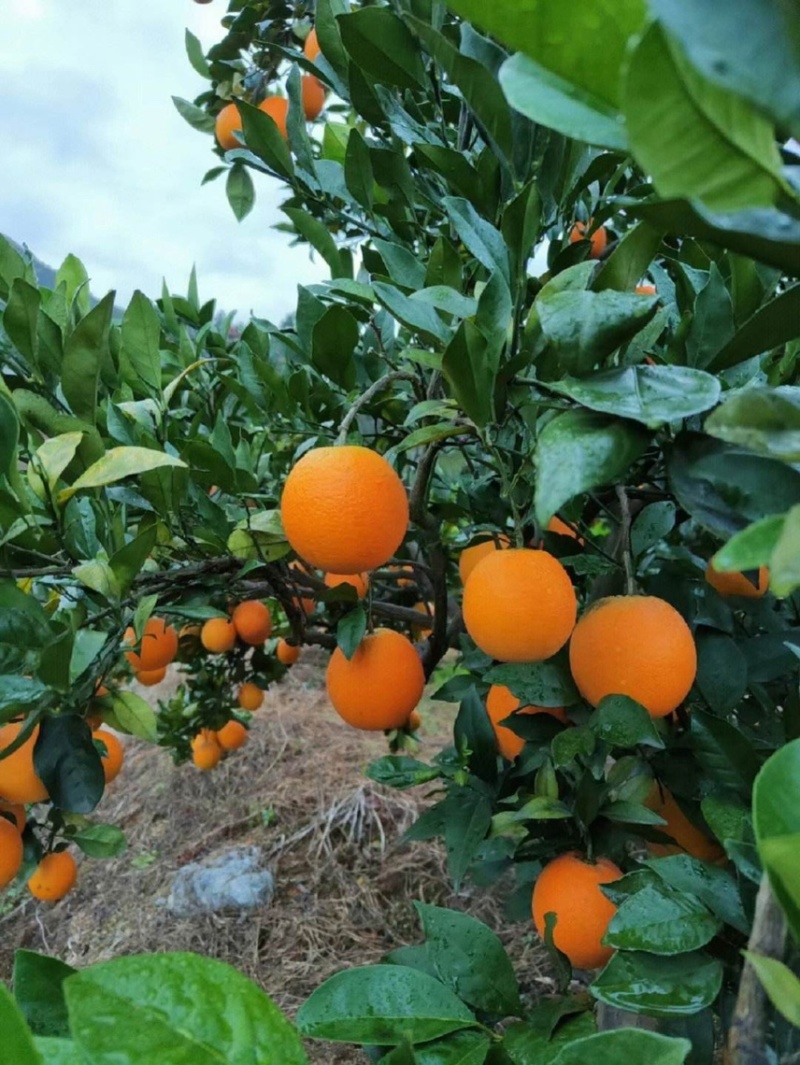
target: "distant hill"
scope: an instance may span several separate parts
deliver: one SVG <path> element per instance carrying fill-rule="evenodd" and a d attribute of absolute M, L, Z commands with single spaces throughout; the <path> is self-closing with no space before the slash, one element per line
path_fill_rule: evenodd
<path fill-rule="evenodd" d="M 27 246 L 22 245 L 6 234 L 2 234 L 21 255 L 30 256 L 39 284 L 43 287 L 51 289 L 55 287 L 56 270 L 39 260 Z"/>

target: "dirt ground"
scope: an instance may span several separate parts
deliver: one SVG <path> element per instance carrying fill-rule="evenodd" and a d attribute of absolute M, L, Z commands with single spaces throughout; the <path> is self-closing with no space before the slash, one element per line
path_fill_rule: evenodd
<path fill-rule="evenodd" d="M 211 773 L 202 774 L 190 765 L 175 768 L 167 752 L 133 740 L 127 743 L 125 768 L 109 789 L 95 816 L 123 828 L 129 840 L 128 850 L 115 860 L 82 860 L 78 887 L 62 902 L 52 907 L 21 896 L 19 905 L 0 920 L 0 978 L 9 979 L 14 950 L 19 946 L 55 955 L 76 966 L 136 952 L 191 950 L 225 961 L 252 977 L 291 1017 L 323 979 L 343 968 L 378 961 L 391 948 L 420 941 L 413 900 L 464 909 L 496 929 L 511 955 L 523 989 L 535 996 L 552 989 L 540 947 L 529 925 L 510 925 L 503 919 L 501 895 L 468 886 L 455 897 L 447 880 L 443 849 L 437 842 L 403 844 L 399 837 L 428 803 L 429 787 L 401 793 L 372 784 L 362 773 L 367 764 L 387 751 L 384 736 L 357 732 L 345 725 L 328 705 L 322 683 L 324 656 L 309 649 L 281 686 L 272 689 L 254 718 L 249 742 Z M 276 893 L 270 905 L 256 912 L 178 920 L 162 905 L 177 867 L 242 844 L 257 844 L 267 853 L 276 877 Z M 419 757 L 430 757 L 449 741 L 455 707 L 425 700 Z M 308 1043 L 312 1065 L 362 1065 L 367 1060 L 360 1050 L 339 1045 Z M 165 697 L 174 677 L 160 689 L 139 689 L 143 695 Z"/>

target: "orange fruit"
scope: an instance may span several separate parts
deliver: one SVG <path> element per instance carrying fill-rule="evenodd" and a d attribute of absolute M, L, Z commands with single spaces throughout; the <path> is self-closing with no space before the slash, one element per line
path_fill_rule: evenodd
<path fill-rule="evenodd" d="M 611 860 L 600 858 L 592 865 L 575 852 L 558 856 L 544 867 L 535 884 L 532 897 L 532 911 L 535 927 L 543 939 L 545 931 L 545 917 L 548 912 L 556 913 L 556 923 L 553 933 L 553 940 L 556 947 L 569 958 L 572 965 L 581 969 L 593 969 L 604 965 L 612 955 L 614 949 L 602 945 L 601 940 L 617 908 L 601 891 L 599 885 L 615 881 L 624 874 Z"/>
<path fill-rule="evenodd" d="M 201 641 L 205 649 L 212 653 L 224 653 L 230 651 L 236 644 L 237 631 L 233 621 L 226 618 L 216 617 L 206 621 L 201 630 Z"/>
<path fill-rule="evenodd" d="M 320 53 L 320 47 L 318 41 L 316 28 L 312 28 L 305 40 L 303 50 L 305 57 L 313 62 Z"/>
<path fill-rule="evenodd" d="M 258 686 L 251 682 L 246 682 L 239 687 L 237 699 L 238 704 L 241 708 L 251 712 L 258 710 L 264 702 L 264 691 Z"/>
<path fill-rule="evenodd" d="M 409 731 L 414 732 L 418 730 L 422 722 L 421 716 L 418 711 L 419 710 L 414 709 L 409 716 L 406 727 Z"/>
<path fill-rule="evenodd" d="M 592 220 L 589 223 L 575 222 L 570 231 L 569 236 L 569 243 L 575 243 L 584 239 L 590 240 L 591 247 L 589 257 L 592 259 L 597 259 L 601 256 L 607 245 L 608 237 L 606 229 L 600 225 L 588 238 L 585 234 L 590 227 Z"/>
<path fill-rule="evenodd" d="M 365 598 L 369 589 L 369 579 L 368 574 L 364 573 L 350 574 L 342 574 L 326 573 L 323 579 L 326 586 L 330 588 L 336 588 L 343 584 L 349 584 L 355 589 L 359 599 Z"/>
<path fill-rule="evenodd" d="M 646 295 L 656 295 L 656 289 L 655 285 L 648 283 L 636 285 L 634 292 L 637 294 Z"/>
<path fill-rule="evenodd" d="M 121 770 L 124 759 L 124 749 L 116 735 L 105 729 L 98 729 L 92 733 L 93 740 L 98 741 L 105 747 L 105 753 L 100 752 L 105 779 L 107 784 L 114 780 Z"/>
<path fill-rule="evenodd" d="M 196 767 L 203 771 L 211 770 L 218 764 L 222 757 L 223 752 L 214 732 L 209 729 L 204 729 L 191 740 L 192 759 Z"/>
<path fill-rule="evenodd" d="M 0 816 L 0 889 L 5 888 L 15 879 L 21 868 L 23 860 L 23 845 L 20 833 L 13 823 Z"/>
<path fill-rule="evenodd" d="M 501 551 L 490 551 L 475 567 L 465 585 L 462 608 L 464 623 L 468 633 L 480 649 L 494 658 L 511 662 L 534 662 L 549 658 L 567 642 L 575 624 L 577 604 L 574 588 L 562 564 L 547 551 L 524 548 L 509 548 Z"/>
<path fill-rule="evenodd" d="M 664 786 L 654 782 L 653 787 L 646 801 L 645 805 L 663 818 L 667 824 L 653 826 L 658 830 L 671 837 L 675 841 L 675 845 L 647 842 L 648 851 L 656 858 L 685 852 L 697 859 L 708 862 L 717 862 L 725 857 L 725 851 L 717 841 L 708 837 L 705 833 L 688 819 L 674 797 Z"/>
<path fill-rule="evenodd" d="M 165 679 L 167 671 L 167 667 L 162 667 L 161 669 L 142 671 L 135 674 L 137 681 L 144 686 L 153 686 L 159 684 Z"/>
<path fill-rule="evenodd" d="M 462 585 L 466 585 L 467 579 L 479 561 L 495 550 L 511 547 L 511 540 L 504 534 L 497 534 L 496 536 L 482 541 L 464 549 L 459 556 L 459 573 Z"/>
<path fill-rule="evenodd" d="M 329 697 L 338 714 L 349 724 L 360 729 L 374 731 L 399 728 L 405 725 L 422 696 L 425 680 L 421 661 L 412 643 L 404 636 L 390 629 L 377 629 L 365 637 L 349 661 L 338 647 L 331 656 L 326 673 L 326 685 Z"/>
<path fill-rule="evenodd" d="M 434 614 L 434 606 L 432 602 L 427 602 L 419 601 L 412 607 L 422 615 L 422 623 L 417 625 L 412 626 L 412 633 L 416 641 L 429 637 L 433 630 L 432 625 Z"/>
<path fill-rule="evenodd" d="M 225 724 L 221 729 L 216 732 L 216 738 L 218 743 L 223 750 L 230 751 L 238 749 L 244 745 L 248 739 L 248 730 L 239 722 L 232 719 Z"/>
<path fill-rule="evenodd" d="M 288 139 L 287 126 L 288 102 L 286 98 L 275 95 L 265 98 L 258 106 L 259 109 L 270 117 L 276 124 L 283 138 Z"/>
<path fill-rule="evenodd" d="M 276 656 L 281 663 L 288 666 L 293 664 L 298 660 L 300 653 L 300 649 L 298 645 L 291 644 L 282 638 L 278 640 L 276 648 Z"/>
<path fill-rule="evenodd" d="M 504 685 L 491 685 L 486 698 L 486 708 L 494 730 L 500 755 L 512 762 L 523 749 L 525 740 L 507 727 L 498 723 L 514 713 L 527 714 L 546 713 L 567 724 L 567 717 L 564 708 L 558 707 L 549 708 L 531 705 L 521 706 L 518 698 Z"/>
<path fill-rule="evenodd" d="M 735 596 L 752 599 L 760 598 L 767 592 L 769 583 L 769 572 L 767 566 L 761 566 L 758 571 L 757 584 L 742 572 L 719 572 L 709 561 L 705 573 L 706 581 L 721 595 L 725 597 Z"/>
<path fill-rule="evenodd" d="M 47 790 L 35 771 L 33 761 L 33 751 L 39 732 L 39 725 L 35 725 L 29 738 L 10 755 L 0 760 L 0 796 L 12 803 L 32 803 L 44 801 L 48 798 Z M 12 722 L 0 727 L 0 752 L 8 747 L 17 737 L 23 726 L 23 722 Z"/>
<path fill-rule="evenodd" d="M 234 136 L 234 132 L 242 133 L 242 122 L 239 110 L 235 103 L 229 103 L 219 111 L 215 120 L 215 136 L 221 148 L 225 151 L 243 147 L 243 143 Z"/>
<path fill-rule="evenodd" d="M 75 885 L 77 878 L 77 864 L 72 855 L 66 851 L 48 853 L 44 856 L 28 881 L 28 887 L 32 895 L 38 899 L 45 901 L 57 901 L 63 898 Z"/>
<path fill-rule="evenodd" d="M 316 119 L 323 109 L 325 102 L 325 89 L 321 81 L 313 75 L 304 75 L 301 79 L 301 100 L 306 119 L 310 121 Z"/>
<path fill-rule="evenodd" d="M 574 539 L 578 544 L 583 545 L 584 541 L 572 527 L 563 521 L 555 514 L 550 520 L 546 528 L 548 532 L 551 532 L 556 534 Z"/>
<path fill-rule="evenodd" d="M 403 588 L 413 586 L 415 582 L 415 574 L 414 567 L 410 565 L 393 565 L 387 568 L 393 575 L 397 573 L 396 582 L 398 587 Z"/>
<path fill-rule="evenodd" d="M 402 481 L 384 457 L 361 445 L 343 445 L 317 448 L 305 453 L 290 471 L 284 486 L 281 502 L 281 515 L 285 534 L 294 551 L 310 564 L 327 572 L 343 574 L 358 573 L 379 567 L 388 561 L 403 541 L 407 530 L 409 517 L 407 494 Z"/>
<path fill-rule="evenodd" d="M 17 830 L 20 834 L 23 832 L 27 822 L 27 817 L 24 805 L 6 802 L 0 800 L 0 815 L 10 815 L 16 825 Z M 1 820 L 8 820 L 4 816 Z"/>
<path fill-rule="evenodd" d="M 243 642 L 254 646 L 263 644 L 270 635 L 272 628 L 271 616 L 269 610 L 262 602 L 255 600 L 240 602 L 233 611 L 232 620 L 238 636 Z"/>
<path fill-rule="evenodd" d="M 167 624 L 163 618 L 153 616 L 148 619 L 144 627 L 139 652 L 129 651 L 124 654 L 134 672 L 146 672 L 160 669 L 170 664 L 175 658 L 178 648 L 178 636 L 176 630 Z M 130 626 L 124 634 L 124 643 L 130 645 L 136 644 L 135 630 Z"/>
<path fill-rule="evenodd" d="M 594 707 L 607 695 L 616 694 L 626 695 L 643 705 L 654 718 L 667 716 L 684 700 L 696 678 L 697 656 L 692 633 L 681 615 L 668 602 L 656 597 L 639 595 L 610 597 L 595 602 L 579 621 L 572 636 L 569 655 L 572 674 L 582 695 Z"/>

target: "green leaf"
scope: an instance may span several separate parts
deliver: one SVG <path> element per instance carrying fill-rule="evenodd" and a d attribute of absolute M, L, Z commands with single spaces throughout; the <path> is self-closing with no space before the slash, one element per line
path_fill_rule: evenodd
<path fill-rule="evenodd" d="M 173 95 L 171 98 L 178 112 L 192 128 L 205 133 L 214 133 L 215 125 L 215 118 L 203 109 L 180 97 Z"/>
<path fill-rule="evenodd" d="M 201 43 L 197 37 L 187 28 L 185 31 L 185 45 L 187 56 L 191 65 L 200 76 L 209 80 L 211 76 L 209 67 L 204 55 Z"/>
<path fill-rule="evenodd" d="M 372 210 L 374 200 L 373 193 L 375 181 L 369 150 L 363 137 L 357 128 L 352 128 L 348 136 L 344 162 L 344 172 L 346 186 L 356 201 L 368 211 Z"/>
<path fill-rule="evenodd" d="M 624 695 L 610 695 L 603 698 L 589 719 L 589 725 L 599 738 L 611 746 L 628 748 L 640 745 L 662 749 L 664 744 L 647 710 L 634 700 Z"/>
<path fill-rule="evenodd" d="M 560 379 L 567 375 L 583 376 L 603 367 L 616 350 L 629 341 L 653 318 L 658 309 L 658 298 L 608 290 L 597 292 L 557 288 L 551 281 L 542 291 L 534 304 L 526 326 L 526 337 L 534 342 L 539 353 L 536 360 L 541 366 L 543 379 Z"/>
<path fill-rule="evenodd" d="M 422 923 L 429 957 L 439 979 L 453 990 L 462 1001 L 482 1012 L 502 1017 L 519 1014 L 521 1007 L 518 987 L 511 962 L 500 940 L 485 924 L 466 914 L 415 901 L 415 907 Z"/>
<path fill-rule="evenodd" d="M 14 954 L 13 983 L 15 999 L 34 1035 L 67 1037 L 69 1033 L 68 1020 L 62 985 L 65 978 L 75 972 L 74 968 L 55 958 L 29 951 L 17 949 Z"/>
<path fill-rule="evenodd" d="M 135 693 L 119 689 L 115 689 L 110 695 L 111 703 L 110 711 L 114 719 L 113 724 L 121 730 L 131 735 L 153 742 L 157 741 L 157 721 L 154 711 L 148 702 Z"/>
<path fill-rule="evenodd" d="M 610 922 L 602 942 L 619 949 L 646 951 L 653 954 L 671 956 L 698 949 L 710 941 L 721 928 L 721 922 L 693 895 L 668 889 L 665 884 L 661 889 L 651 885 L 646 885 L 622 902 Z"/>
<path fill-rule="evenodd" d="M 48 689 L 39 679 L 19 676 L 14 674 L 2 674 L 0 678 L 0 710 L 5 718 L 13 716 L 10 711 L 22 710 L 26 707 L 39 703 L 47 695 Z"/>
<path fill-rule="evenodd" d="M 100 559 L 95 560 L 76 566 L 72 570 L 73 576 L 86 587 L 108 600 L 114 602 L 119 600 L 121 593 L 120 587 L 115 575 L 108 562 Z"/>
<path fill-rule="evenodd" d="M 441 202 L 455 230 L 467 249 L 491 272 L 498 271 L 508 286 L 510 283 L 510 266 L 508 250 L 501 233 L 487 221 L 479 215 L 470 202 L 462 198 L 454 197 L 444 197 Z"/>
<path fill-rule="evenodd" d="M 449 872 L 454 884 L 454 891 L 459 891 L 463 878 L 479 847 L 485 838 L 490 828 L 492 816 L 492 805 L 486 794 L 473 788 L 451 788 L 447 800 L 447 818 L 444 830 Z"/>
<path fill-rule="evenodd" d="M 739 571 L 755 569 L 769 562 L 782 532 L 785 520 L 783 515 L 765 518 L 750 525 L 732 537 L 725 546 L 718 551 L 711 560 L 715 568 L 722 572 Z"/>
<path fill-rule="evenodd" d="M 781 186 L 779 158 L 770 122 L 744 101 L 706 80 L 680 55 L 659 24 L 653 23 L 640 39 L 630 57 L 623 87 L 623 105 L 632 151 L 641 167 L 651 175 L 659 195 L 697 198 L 712 210 L 729 211 L 775 204 Z"/>
<path fill-rule="evenodd" d="M 483 780 L 493 782 L 497 775 L 497 740 L 484 704 L 473 684 L 467 690 L 460 704 L 453 731 L 454 744 L 458 752 L 463 756 L 470 771 Z"/>
<path fill-rule="evenodd" d="M 480 429 L 492 419 L 494 406 L 493 398 L 495 381 L 498 365 L 496 353 L 493 357 L 485 338 L 471 320 L 465 320 L 460 325 L 445 351 L 442 363 L 442 371 L 460 405 L 468 416 Z"/>
<path fill-rule="evenodd" d="M 622 1061 L 645 1062 L 649 1065 L 682 1065 L 692 1050 L 692 1043 L 687 1039 L 671 1037 L 654 1032 L 629 1028 L 621 1028 L 613 1031 L 607 1031 L 574 1041 L 560 1053 L 553 1065 L 584 1065 L 589 1060 L 595 1065 L 618 1065 Z"/>
<path fill-rule="evenodd" d="M 294 175 L 294 165 L 287 143 L 272 117 L 257 107 L 240 100 L 236 102 L 242 119 L 242 131 L 247 148 L 251 152 L 279 176 L 290 180 Z"/>
<path fill-rule="evenodd" d="M 534 500 L 536 520 L 544 527 L 562 506 L 581 493 L 613 482 L 624 474 L 630 466 L 643 452 L 649 441 L 649 434 L 638 425 L 585 410 L 572 410 L 559 415 L 546 424 L 538 439 L 535 457 L 537 472 Z"/>
<path fill-rule="evenodd" d="M 45 441 L 37 450 L 33 457 L 33 461 L 39 468 L 46 478 L 49 489 L 53 492 L 61 476 L 72 461 L 80 444 L 84 437 L 84 433 L 80 431 L 64 433 Z"/>
<path fill-rule="evenodd" d="M 376 297 L 398 321 L 430 343 L 446 344 L 452 336 L 452 332 L 430 304 L 405 295 L 393 285 L 375 281 L 373 286 Z"/>
<path fill-rule="evenodd" d="M 39 735 L 34 750 L 34 766 L 55 808 L 72 813 L 89 814 L 99 803 L 105 787 L 104 774 L 100 756 L 92 741 L 91 730 L 85 721 L 73 713 L 55 717 L 45 717 L 41 722 Z"/>
<path fill-rule="evenodd" d="M 689 739 L 695 757 L 711 779 L 724 789 L 747 796 L 759 769 L 759 760 L 749 741 L 737 727 L 722 719 L 700 710 L 694 710 L 691 716 Z"/>
<path fill-rule="evenodd" d="M 157 525 L 153 524 L 146 527 L 135 537 L 111 557 L 109 564 L 114 575 L 122 595 L 126 595 L 132 586 L 134 581 L 141 571 L 146 560 L 151 553 L 156 544 L 157 532 Z"/>
<path fill-rule="evenodd" d="M 515 664 L 511 663 L 494 666 L 483 677 L 488 683 L 506 686 L 523 704 L 545 707 L 563 707 L 572 705 L 580 699 L 578 693 L 567 666 L 557 661 L 550 660 L 536 663 Z"/>
<path fill-rule="evenodd" d="M 106 858 L 118 856 L 127 849 L 127 841 L 123 832 L 114 825 L 106 824 L 92 824 L 80 829 L 71 839 L 84 853 L 93 858 Z"/>
<path fill-rule="evenodd" d="M 424 83 L 425 72 L 419 48 L 407 26 L 388 8 L 369 7 L 337 17 L 337 22 L 345 49 L 363 71 L 378 83 L 413 90 Z"/>
<path fill-rule="evenodd" d="M 705 431 L 729 443 L 778 458 L 788 463 L 800 463 L 800 387 L 785 386 L 774 388 L 753 388 L 738 392 L 730 397 L 706 419 Z"/>
<path fill-rule="evenodd" d="M 282 210 L 290 219 L 300 235 L 304 237 L 319 253 L 330 269 L 332 278 L 343 278 L 349 275 L 335 242 L 328 229 L 324 224 L 302 209 L 283 206 Z"/>
<path fill-rule="evenodd" d="M 592 283 L 592 290 L 597 291 L 608 289 L 627 291 L 634 289 L 659 250 L 664 231 L 645 222 L 640 222 L 626 232 L 609 256 L 603 262 Z"/>
<path fill-rule="evenodd" d="M 38 351 L 38 326 L 41 298 L 39 289 L 20 276 L 13 281 L 6 306 L 2 316 L 2 324 L 10 340 L 31 366 L 36 366 Z"/>
<path fill-rule="evenodd" d="M 462 1030 L 451 1034 L 439 1040 L 414 1048 L 416 1065 L 484 1065 L 491 1042 L 491 1036 L 485 1033 Z"/>
<path fill-rule="evenodd" d="M 675 505 L 670 499 L 645 506 L 639 513 L 634 520 L 631 527 L 631 548 L 634 558 L 639 558 L 668 535 L 675 525 L 676 513 Z"/>
<path fill-rule="evenodd" d="M 589 989 L 593 996 L 613 1007 L 664 1018 L 694 1014 L 714 1002 L 720 990 L 722 979 L 722 966 L 719 961 L 700 952 L 694 952 L 668 956 L 632 951 L 616 952 Z"/>
<path fill-rule="evenodd" d="M 797 42 L 800 38 L 800 14 L 794 5 L 760 0 L 737 0 L 733 3 L 720 6 L 713 0 L 651 0 L 653 12 L 685 50 L 691 63 L 707 78 L 750 102 L 796 135 L 800 135 L 800 67 L 797 56 Z"/>
<path fill-rule="evenodd" d="M 101 487 L 118 482 L 129 476 L 136 476 L 146 472 L 164 467 L 187 468 L 187 464 L 177 457 L 148 448 L 123 446 L 110 449 L 96 462 L 91 465 L 70 487 L 65 489 L 59 494 L 58 501 L 62 504 L 78 491 L 90 488 Z"/>
<path fill-rule="evenodd" d="M 696 637 L 698 660 L 696 684 L 712 709 L 719 714 L 724 714 L 736 708 L 746 692 L 748 679 L 747 662 L 735 641 L 727 634 L 716 632 L 699 632 Z"/>
<path fill-rule="evenodd" d="M 255 201 L 255 188 L 248 169 L 239 160 L 230 168 L 226 181 L 226 196 L 237 221 L 241 221 L 252 211 Z"/>
<path fill-rule="evenodd" d="M 114 293 L 110 292 L 83 317 L 66 341 L 61 369 L 61 386 L 65 397 L 75 415 L 93 425 L 95 421 L 98 384 L 101 368 L 108 355 L 108 338 L 114 304 Z"/>
<path fill-rule="evenodd" d="M 297 1015 L 298 1027 L 303 1036 L 331 1041 L 383 1045 L 392 1045 L 405 1037 L 416 1043 L 425 1042 L 476 1024 L 475 1017 L 451 990 L 425 973 L 401 965 L 372 965 L 353 968 L 334 975 L 317 988 L 301 1007 Z"/>
<path fill-rule="evenodd" d="M 358 322 L 347 309 L 338 305 L 332 305 L 326 309 L 323 315 L 313 326 L 311 346 L 312 362 L 319 371 L 344 388 L 350 388 L 355 384 L 356 371 L 354 359 L 354 352 L 359 340 Z"/>
<path fill-rule="evenodd" d="M 367 626 L 367 616 L 363 606 L 359 603 L 338 622 L 336 633 L 337 645 L 348 660 L 352 659 L 366 632 Z"/>
<path fill-rule="evenodd" d="M 0 392 L 0 475 L 7 475 L 12 468 L 16 469 L 17 459 L 17 448 L 19 437 L 19 422 L 16 411 L 10 400 Z"/>
<path fill-rule="evenodd" d="M 34 1044 L 33 1037 L 26 1024 L 23 1015 L 6 987 L 0 982 L 0 1044 L 8 1061 L 18 1065 L 43 1065 L 43 1061 Z"/>
<path fill-rule="evenodd" d="M 503 65 L 499 74 L 500 84 L 511 107 L 536 123 L 550 128 L 570 138 L 613 150 L 625 151 L 628 143 L 623 119 L 616 108 L 608 104 L 595 91 L 579 87 L 526 55 L 520 53 L 508 59 Z"/>
<path fill-rule="evenodd" d="M 307 1065 L 307 1059 L 296 1032 L 267 995 L 235 969 L 217 960 L 186 953 L 125 956 L 84 969 L 66 979 L 64 986 L 73 1036 L 79 1048 L 94 1065 L 140 1065 L 142 1061 L 190 1062 L 194 1065 L 251 1065 L 255 1060 L 266 1065 Z"/>
<path fill-rule="evenodd" d="M 764 352 L 772 350 L 794 339 L 797 333 L 796 322 L 800 316 L 800 285 L 793 285 L 761 307 L 747 319 L 741 327 L 714 356 L 710 368 L 717 372 L 727 369 Z"/>
<path fill-rule="evenodd" d="M 652 428 L 697 414 L 709 409 L 717 403 L 721 388 L 717 378 L 701 370 L 678 366 L 638 366 L 606 371 L 581 378 L 570 378 L 547 385 L 554 391 L 567 396 L 589 409 L 631 419 Z"/>
<path fill-rule="evenodd" d="M 44 1065 L 86 1065 L 86 1060 L 71 1039 L 50 1037 L 34 1037 L 34 1044 L 41 1055 Z"/>
<path fill-rule="evenodd" d="M 749 935 L 750 923 L 745 914 L 739 889 L 736 880 L 727 870 L 684 854 L 676 854 L 667 857 L 647 860 L 645 864 L 656 873 L 667 884 L 676 890 L 696 897 L 716 916 L 745 935 Z"/>
<path fill-rule="evenodd" d="M 552 1033 L 534 1023 L 526 1022 L 512 1024 L 506 1029 L 503 1041 L 503 1048 L 509 1056 L 514 1065 L 554 1065 L 559 1059 L 561 1052 L 576 1042 L 595 1033 L 595 1024 L 591 1013 L 585 1012 L 576 1017 L 568 1019 Z"/>
<path fill-rule="evenodd" d="M 800 794 L 800 740 L 795 739 L 771 755 L 758 774 L 753 789 L 753 822 L 759 853 L 776 895 L 784 908 L 789 923 L 796 937 L 800 934 L 800 881 L 797 876 L 796 865 L 791 858 L 792 850 L 796 854 L 797 843 L 800 838 L 800 806 L 795 804 Z"/>
<path fill-rule="evenodd" d="M 791 508 L 786 515 L 782 530 L 770 559 L 770 588 L 777 596 L 787 596 L 800 585 L 800 504 Z"/>
<path fill-rule="evenodd" d="M 794 1026 L 800 1027 L 800 980 L 787 965 L 776 959 L 759 955 L 751 951 L 747 950 L 742 953 L 755 970 L 774 1007 Z"/>
<path fill-rule="evenodd" d="M 554 764 L 557 768 L 561 766 L 568 765 L 578 756 L 587 758 L 592 755 L 596 747 L 595 734 L 588 728 L 584 726 L 577 726 L 573 728 L 568 728 L 556 734 L 551 741 L 551 750 Z"/>
<path fill-rule="evenodd" d="M 440 769 L 404 755 L 389 755 L 381 758 L 369 765 L 366 772 L 368 778 L 386 786 L 402 790 L 422 784 L 438 778 L 441 774 Z"/>
<path fill-rule="evenodd" d="M 85 267 L 78 257 L 70 253 L 65 258 L 57 272 L 54 286 L 54 290 L 58 289 L 60 285 L 64 284 L 66 288 L 65 293 L 66 302 L 70 305 L 74 304 L 74 308 L 80 315 L 85 316 L 90 310 L 89 278 Z"/>
<path fill-rule="evenodd" d="M 712 262 L 708 280 L 696 296 L 690 328 L 686 337 L 686 355 L 691 366 L 703 368 L 712 364 L 719 349 L 733 336 L 735 329 L 732 300 L 718 267 Z"/>

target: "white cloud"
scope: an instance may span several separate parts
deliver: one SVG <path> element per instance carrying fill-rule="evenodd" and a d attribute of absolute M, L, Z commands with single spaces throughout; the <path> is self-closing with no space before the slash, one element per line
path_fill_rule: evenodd
<path fill-rule="evenodd" d="M 0 114 L 0 143 L 4 144 L 0 196 L 0 231 L 29 246 L 41 259 L 56 267 L 70 251 L 85 261 L 96 296 L 114 288 L 123 304 L 137 287 L 154 297 L 160 294 L 162 276 L 172 291 L 184 292 L 192 264 L 196 264 L 202 299 L 216 297 L 221 308 L 255 312 L 278 321 L 295 306 L 297 283 L 310 283 L 327 275 L 323 264 L 310 262 L 307 248 L 289 248 L 287 237 L 269 228 L 284 217 L 278 209 L 284 190 L 268 177 L 255 174 L 257 206 L 242 224 L 236 222 L 225 197 L 223 179 L 201 187 L 202 174 L 219 162 L 209 137 L 192 130 L 174 109 L 170 96 L 194 97 L 204 86 L 184 55 L 184 31 L 187 26 L 207 48 L 222 36 L 223 1 L 202 5 L 185 0 L 145 3 L 140 0 L 118 0 L 102 5 L 93 0 L 11 0 L 13 17 L 5 17 L 0 43 L 0 64 L 4 81 L 4 104 Z"/>

